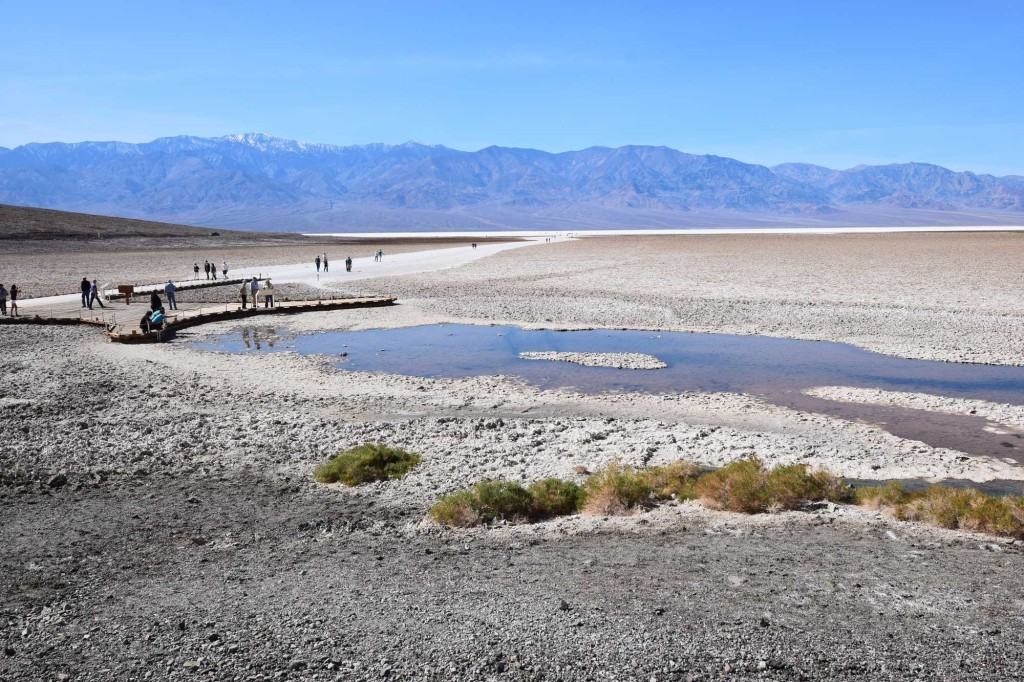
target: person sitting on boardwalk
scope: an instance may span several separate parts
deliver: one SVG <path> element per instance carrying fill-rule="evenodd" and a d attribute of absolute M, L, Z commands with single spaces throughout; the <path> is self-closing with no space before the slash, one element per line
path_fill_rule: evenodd
<path fill-rule="evenodd" d="M 168 302 L 168 307 L 172 310 L 177 310 L 178 308 L 176 302 L 176 287 L 172 280 L 168 280 L 164 287 L 164 291 Z"/>
<path fill-rule="evenodd" d="M 247 309 L 247 299 L 250 285 L 250 281 L 243 281 L 240 289 L 241 309 Z M 255 306 L 255 300 L 254 302 L 254 308 Z"/>
<path fill-rule="evenodd" d="M 89 307 L 89 298 L 91 290 L 91 285 L 89 280 L 84 276 L 80 284 L 82 307 L 85 308 Z"/>
<path fill-rule="evenodd" d="M 7 308 L 8 292 L 6 288 L 0 283 L 0 313 L 4 316 L 8 315 Z"/>
<path fill-rule="evenodd" d="M 93 304 L 98 303 L 102 309 L 106 307 L 101 298 L 97 282 L 94 278 L 90 286 L 89 309 L 93 309 Z"/>
<path fill-rule="evenodd" d="M 10 314 L 13 316 L 18 316 L 18 308 L 17 301 L 20 291 L 17 285 L 12 285 L 10 289 Z"/>
<path fill-rule="evenodd" d="M 155 330 L 159 330 L 163 329 L 166 318 L 162 308 L 149 311 L 143 316 L 140 322 L 140 329 L 147 333 Z"/>
<path fill-rule="evenodd" d="M 274 289 L 270 279 L 267 279 L 263 289 L 264 293 L 264 308 L 270 308 L 274 307 Z"/>

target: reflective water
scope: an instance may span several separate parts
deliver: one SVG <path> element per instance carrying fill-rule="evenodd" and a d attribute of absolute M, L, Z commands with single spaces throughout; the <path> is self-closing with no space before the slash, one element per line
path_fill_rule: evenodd
<path fill-rule="evenodd" d="M 859 405 L 808 397 L 801 391 L 816 386 L 850 386 L 925 393 L 1024 405 L 1024 368 L 911 360 L 877 354 L 845 344 L 751 336 L 622 330 L 595 330 L 579 331 L 525 330 L 512 326 L 430 325 L 405 328 L 317 333 L 278 337 L 269 329 L 248 327 L 199 345 L 206 349 L 236 352 L 292 350 L 301 354 L 348 355 L 338 360 L 340 369 L 432 377 L 459 377 L 500 374 L 518 377 L 540 388 L 573 388 L 585 393 L 618 392 L 675 393 L 692 391 L 747 393 L 784 406 L 877 424 L 897 435 L 970 453 L 1018 459 L 1017 451 L 1024 453 L 1024 434 L 1002 429 L 1004 433 L 992 433 L 992 425 L 980 417 L 946 415 L 918 410 Z M 669 367 L 658 370 L 626 370 L 586 367 L 563 362 L 520 359 L 519 353 L 527 351 L 642 352 L 661 358 Z"/>

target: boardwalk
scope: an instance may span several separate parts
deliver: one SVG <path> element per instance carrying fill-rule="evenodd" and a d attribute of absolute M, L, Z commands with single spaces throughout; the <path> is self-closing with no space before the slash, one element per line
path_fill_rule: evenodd
<path fill-rule="evenodd" d="M 205 323 L 262 316 L 393 305 L 397 299 L 390 297 L 332 298 L 277 302 L 273 308 L 251 306 L 244 309 L 237 303 L 179 303 L 179 310 L 166 310 L 168 322 L 161 333 L 143 334 L 139 327 L 142 316 L 149 310 L 147 297 L 142 297 L 132 304 L 116 301 L 108 303 L 106 308 L 82 309 L 80 303 L 71 304 L 64 302 L 34 309 L 19 318 L 1 318 L 0 324 L 87 324 L 105 330 L 112 341 L 130 343 L 163 341 L 172 337 L 177 330 Z"/>

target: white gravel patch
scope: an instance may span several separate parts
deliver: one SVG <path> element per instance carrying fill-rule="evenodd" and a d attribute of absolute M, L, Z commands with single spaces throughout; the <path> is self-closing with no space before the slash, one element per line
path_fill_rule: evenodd
<path fill-rule="evenodd" d="M 585 352 L 561 352 L 547 351 L 545 352 L 523 352 L 519 354 L 520 358 L 531 360 L 562 361 L 590 367 L 601 367 L 621 369 L 648 370 L 667 368 L 667 363 L 652 355 L 640 353 L 607 353 Z"/>

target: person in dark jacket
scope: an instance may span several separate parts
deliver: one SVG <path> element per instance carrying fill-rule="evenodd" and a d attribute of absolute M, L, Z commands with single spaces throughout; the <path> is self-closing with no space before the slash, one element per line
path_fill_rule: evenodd
<path fill-rule="evenodd" d="M 89 299 L 91 291 L 91 284 L 87 278 L 83 277 L 83 278 L 80 284 L 82 307 L 85 308 L 89 307 Z"/>
<path fill-rule="evenodd" d="M 18 308 L 17 301 L 20 291 L 17 285 L 12 285 L 10 289 L 10 311 L 12 316 L 18 316 Z"/>
<path fill-rule="evenodd" d="M 197 262 L 195 262 L 193 267 L 194 275 L 194 279 L 198 279 L 198 273 L 200 268 L 199 267 Z"/>
<path fill-rule="evenodd" d="M 7 316 L 7 306 L 8 292 L 6 288 L 0 283 L 0 315 Z"/>
<path fill-rule="evenodd" d="M 153 291 L 151 295 L 150 303 L 150 307 L 151 311 L 159 310 L 163 311 L 164 307 L 161 299 L 157 292 Z"/>
<path fill-rule="evenodd" d="M 210 279 L 210 275 L 211 265 L 210 263 L 207 259 L 204 263 L 204 270 L 206 275 L 206 279 L 208 280 Z"/>

